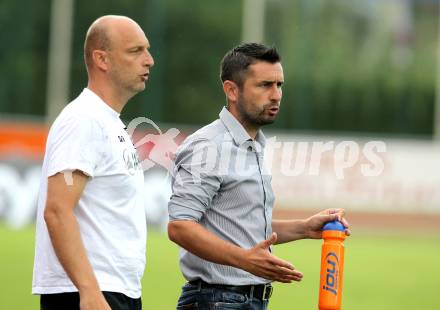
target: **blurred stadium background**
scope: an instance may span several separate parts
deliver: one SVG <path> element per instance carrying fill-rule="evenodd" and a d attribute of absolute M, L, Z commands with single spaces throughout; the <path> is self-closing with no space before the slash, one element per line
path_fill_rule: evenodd
<path fill-rule="evenodd" d="M 334 152 L 324 153 L 317 176 L 309 172 L 310 152 L 293 143 L 288 175 L 279 172 L 283 164 L 277 156 L 273 166 L 273 185 L 277 195 L 275 217 L 304 217 L 326 207 L 345 207 L 355 234 L 346 241 L 347 256 L 343 307 L 347 309 L 440 309 L 440 189 L 440 16 L 438 0 L 225 0 L 221 1 L 133 0 L 104 1 L 60 0 L 55 1 L 3 0 L 0 4 L 0 30 L 2 41 L 0 48 L 0 228 L 0 309 L 38 309 L 38 298 L 30 295 L 34 239 L 34 221 L 41 166 L 48 127 L 56 114 L 85 87 L 87 78 L 82 57 L 82 46 L 86 29 L 94 19 L 105 14 L 119 14 L 131 16 L 143 27 L 150 41 L 155 63 L 147 90 L 133 98 L 121 115 L 126 123 L 137 117 L 149 117 L 165 132 L 172 127 L 182 131 L 175 141 L 179 142 L 188 134 L 216 118 L 224 102 L 218 75 L 219 61 L 227 50 L 243 41 L 260 41 L 277 47 L 283 57 L 285 80 L 281 110 L 277 122 L 266 128 L 267 136 L 285 142 L 328 142 L 355 141 L 361 148 L 369 141 L 384 141 L 387 151 L 379 154 L 384 163 L 384 173 L 373 177 L 361 176 L 360 169 L 365 160 L 361 155 L 343 171 L 343 178 L 336 177 Z M 173 309 L 183 280 L 178 270 L 178 250 L 163 234 L 167 219 L 166 204 L 170 191 L 165 169 L 158 165 L 145 173 L 148 198 L 145 203 L 149 224 L 148 266 L 144 280 L 144 309 Z M 306 274 L 303 284 L 277 285 L 270 309 L 317 309 L 320 242 L 301 241 L 277 248 L 277 254 L 291 261 Z M 142 147 L 144 157 L 161 144 L 149 142 Z M 297 169 L 300 158 L 306 161 L 305 170 Z M 146 125 L 138 134 L 156 131 Z"/>

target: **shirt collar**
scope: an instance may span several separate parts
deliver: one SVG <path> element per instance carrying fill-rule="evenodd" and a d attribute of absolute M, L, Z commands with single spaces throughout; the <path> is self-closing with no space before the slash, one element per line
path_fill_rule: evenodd
<path fill-rule="evenodd" d="M 252 141 L 252 139 L 239 121 L 225 108 L 224 106 L 219 115 L 220 120 L 221 120 L 229 132 L 237 145 L 241 145 L 247 141 Z M 260 129 L 257 133 L 255 140 L 264 148 L 266 143 L 266 139 L 262 131 Z"/>

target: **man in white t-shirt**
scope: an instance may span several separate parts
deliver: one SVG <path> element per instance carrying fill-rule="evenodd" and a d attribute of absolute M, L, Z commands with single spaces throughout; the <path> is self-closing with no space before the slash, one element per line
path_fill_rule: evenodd
<path fill-rule="evenodd" d="M 145 269 L 146 225 L 143 191 L 144 182 L 143 173 L 135 148 L 119 117 L 121 111 L 131 97 L 143 90 L 154 62 L 149 50 L 149 42 L 139 25 L 131 19 L 121 16 L 102 16 L 90 26 L 85 39 L 84 54 L 88 75 L 88 85 L 78 97 L 67 105 L 52 125 L 48 136 L 42 174 L 37 217 L 35 258 L 32 293 L 41 295 L 40 304 L 43 310 L 75 309 L 88 310 L 128 309 L 133 310 L 141 309 L 141 278 Z"/>

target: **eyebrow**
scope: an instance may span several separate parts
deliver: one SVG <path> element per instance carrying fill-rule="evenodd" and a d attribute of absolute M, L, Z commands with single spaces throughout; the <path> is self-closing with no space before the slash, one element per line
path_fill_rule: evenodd
<path fill-rule="evenodd" d="M 132 46 L 127 49 L 134 50 L 139 49 L 143 49 L 146 47 L 141 45 L 135 45 L 137 46 Z"/>
<path fill-rule="evenodd" d="M 264 80 L 259 80 L 258 83 L 267 84 L 284 84 L 284 80 L 270 80 L 262 79 Z"/>
<path fill-rule="evenodd" d="M 149 45 L 145 44 L 136 44 L 138 45 L 134 45 L 127 48 L 129 50 L 143 49 L 146 48 L 147 50 L 150 49 L 150 45 L 148 44 Z"/>

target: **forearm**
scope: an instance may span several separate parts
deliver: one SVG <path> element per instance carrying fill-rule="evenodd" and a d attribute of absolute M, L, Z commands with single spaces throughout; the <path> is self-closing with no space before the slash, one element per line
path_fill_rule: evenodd
<path fill-rule="evenodd" d="M 78 225 L 73 210 L 62 210 L 45 212 L 45 219 L 53 247 L 58 258 L 61 264 L 71 280 L 79 291 L 99 291 L 99 286 L 86 254 L 86 251 L 82 242 Z"/>
<path fill-rule="evenodd" d="M 305 220 L 272 220 L 272 230 L 277 233 L 278 238 L 276 244 L 280 244 L 301 239 L 308 238 L 307 231 L 305 223 Z"/>
<path fill-rule="evenodd" d="M 295 270 L 292 264 L 276 257 L 269 252 L 269 247 L 276 241 L 276 236 L 274 233 L 268 240 L 264 240 L 250 249 L 244 249 L 221 239 L 194 221 L 189 221 L 179 220 L 170 222 L 168 226 L 168 233 L 170 239 L 185 249 L 203 259 L 219 264 L 227 265 L 241 269 L 260 277 L 275 281 L 288 283 L 292 281 L 300 281 L 302 277 L 302 273 Z"/>
<path fill-rule="evenodd" d="M 214 263 L 231 266 L 242 269 L 246 269 L 244 261 L 244 257 L 246 256 L 246 250 L 239 247 L 218 237 L 196 222 L 188 220 L 171 221 L 168 226 L 168 232 L 169 238 L 183 248 L 201 258 Z"/>

